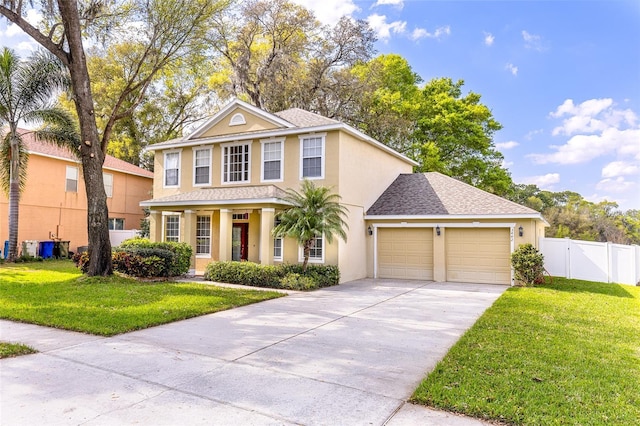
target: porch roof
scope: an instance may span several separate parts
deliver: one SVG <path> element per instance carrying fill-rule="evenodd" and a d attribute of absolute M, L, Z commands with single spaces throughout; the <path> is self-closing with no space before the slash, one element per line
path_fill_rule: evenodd
<path fill-rule="evenodd" d="M 285 191 L 274 185 L 257 185 L 255 186 L 221 187 L 213 188 L 203 188 L 188 192 L 180 193 L 164 197 L 142 201 L 139 206 L 146 207 L 165 207 L 174 206 L 197 205 L 201 206 L 210 205 L 240 204 L 244 203 L 259 204 L 287 204 L 281 199 L 286 195 Z"/>

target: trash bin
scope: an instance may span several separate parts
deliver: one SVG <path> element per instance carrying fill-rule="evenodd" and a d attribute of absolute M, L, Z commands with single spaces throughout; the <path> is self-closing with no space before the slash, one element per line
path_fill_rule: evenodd
<path fill-rule="evenodd" d="M 7 259 L 8 258 L 9 242 L 8 240 L 5 240 L 4 247 L 4 252 L 3 250 L 4 258 L 5 259 Z"/>
<path fill-rule="evenodd" d="M 39 244 L 39 256 L 45 259 L 54 257 L 53 256 L 54 244 L 54 241 L 41 241 Z"/>
<path fill-rule="evenodd" d="M 59 257 L 65 259 L 69 258 L 69 247 L 70 241 L 60 241 L 59 244 Z"/>
<path fill-rule="evenodd" d="M 26 240 L 22 242 L 22 254 L 23 256 L 27 255 L 32 257 L 36 257 L 37 255 L 38 245 L 38 241 L 36 240 Z"/>
<path fill-rule="evenodd" d="M 88 246 L 78 246 L 77 249 L 77 253 L 81 253 L 88 252 Z"/>

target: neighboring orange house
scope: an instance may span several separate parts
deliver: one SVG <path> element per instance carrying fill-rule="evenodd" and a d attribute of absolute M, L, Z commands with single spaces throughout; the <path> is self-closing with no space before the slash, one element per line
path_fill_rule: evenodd
<path fill-rule="evenodd" d="M 27 182 L 20 199 L 18 244 L 21 251 L 21 242 L 27 240 L 43 241 L 58 238 L 64 241 L 70 241 L 69 247 L 71 251 L 88 244 L 87 229 L 87 201 L 80 160 L 74 157 L 70 151 L 53 145 L 36 141 L 29 132 L 23 136 L 29 153 L 28 174 Z M 103 168 L 103 173 L 109 213 L 109 230 L 140 229 L 140 220 L 145 216 L 138 203 L 151 197 L 154 173 L 107 155 Z M 8 238 L 8 199 L 5 193 L 0 190 L 0 249 L 4 258 L 4 243 Z"/>

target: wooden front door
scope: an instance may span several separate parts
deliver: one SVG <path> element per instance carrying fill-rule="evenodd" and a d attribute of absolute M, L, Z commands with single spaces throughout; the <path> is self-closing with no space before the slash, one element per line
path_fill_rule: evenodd
<path fill-rule="evenodd" d="M 248 223 L 234 223 L 232 230 L 232 260 L 235 261 L 248 260 Z"/>

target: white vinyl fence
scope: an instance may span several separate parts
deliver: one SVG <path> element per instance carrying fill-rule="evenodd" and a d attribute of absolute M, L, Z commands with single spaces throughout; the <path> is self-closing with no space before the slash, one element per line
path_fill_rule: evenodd
<path fill-rule="evenodd" d="M 112 248 L 119 245 L 124 241 L 128 239 L 133 238 L 138 235 L 140 231 L 136 230 L 109 230 L 109 235 Z"/>
<path fill-rule="evenodd" d="M 595 242 L 556 238 L 547 238 L 541 237 L 539 243 L 540 250 L 544 256 L 545 268 L 552 276 L 556 276 L 600 282 L 636 285 L 640 282 L 640 246 Z"/>

